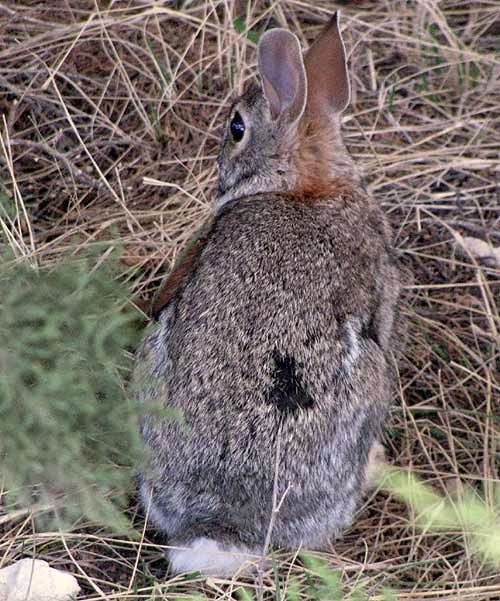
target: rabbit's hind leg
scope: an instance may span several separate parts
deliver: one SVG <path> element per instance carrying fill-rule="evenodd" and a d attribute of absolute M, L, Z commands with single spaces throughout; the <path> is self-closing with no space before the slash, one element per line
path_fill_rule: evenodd
<path fill-rule="evenodd" d="M 259 551 L 242 547 L 224 545 L 216 540 L 204 537 L 200 537 L 193 540 L 185 546 L 170 549 L 167 554 L 172 572 L 176 573 L 187 572 L 201 572 L 204 576 L 225 577 L 232 576 L 235 572 L 248 574 L 254 571 L 259 560 Z"/>

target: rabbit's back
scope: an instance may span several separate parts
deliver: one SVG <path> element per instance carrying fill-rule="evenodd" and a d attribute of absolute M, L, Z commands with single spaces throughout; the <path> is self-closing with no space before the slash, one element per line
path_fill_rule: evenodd
<path fill-rule="evenodd" d="M 398 295 L 396 271 L 390 254 L 386 223 L 379 209 L 363 198 L 303 203 L 291 198 L 266 196 L 239 200 L 227 205 L 215 220 L 193 269 L 161 316 L 158 327 L 145 342 L 142 352 L 149 382 L 161 380 L 161 386 L 142 387 L 143 401 L 159 401 L 182 412 L 186 425 L 156 416 L 144 420 L 143 433 L 151 448 L 158 477 L 154 479 L 153 518 L 174 537 L 182 531 L 183 540 L 217 530 L 222 538 L 262 545 L 271 512 L 275 474 L 277 470 L 277 499 L 285 495 L 272 536 L 274 544 L 319 546 L 349 523 L 360 497 L 367 456 L 384 420 L 390 395 L 388 349 L 392 333 L 393 307 L 387 298 Z M 142 496 L 151 491 L 145 478 Z"/>

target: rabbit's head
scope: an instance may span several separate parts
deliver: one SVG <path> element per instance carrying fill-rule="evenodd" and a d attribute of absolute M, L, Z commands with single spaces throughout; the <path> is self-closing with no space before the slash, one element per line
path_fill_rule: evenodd
<path fill-rule="evenodd" d="M 258 46 L 258 64 L 261 86 L 251 85 L 233 105 L 231 109 L 219 159 L 219 206 L 237 198 L 267 192 L 286 192 L 301 198 L 327 196 L 343 182 L 357 183 L 359 179 L 354 164 L 342 141 L 340 130 L 340 115 L 349 102 L 349 86 L 344 47 L 338 26 L 338 18 L 335 14 L 303 57 L 297 37 L 285 29 L 273 29 L 263 34 Z"/>

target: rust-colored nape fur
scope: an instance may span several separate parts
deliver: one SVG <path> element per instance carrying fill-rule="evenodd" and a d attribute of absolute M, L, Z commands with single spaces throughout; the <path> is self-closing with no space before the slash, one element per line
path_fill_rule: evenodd
<path fill-rule="evenodd" d="M 359 181 L 359 177 L 343 144 L 336 124 L 329 123 L 325 124 L 321 117 L 311 117 L 306 113 L 299 124 L 297 149 L 294 154 L 292 163 L 297 175 L 296 185 L 291 191 L 291 195 L 298 200 L 306 202 L 325 197 L 343 197 L 352 195 L 353 185 Z"/>

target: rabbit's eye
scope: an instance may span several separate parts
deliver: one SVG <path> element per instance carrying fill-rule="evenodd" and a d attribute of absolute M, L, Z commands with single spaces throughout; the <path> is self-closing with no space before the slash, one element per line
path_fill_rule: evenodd
<path fill-rule="evenodd" d="M 245 130 L 245 125 L 241 116 L 237 110 L 234 114 L 230 124 L 230 130 L 234 141 L 239 142 L 243 137 Z"/>

